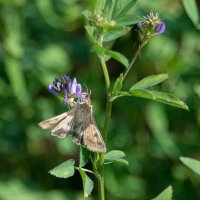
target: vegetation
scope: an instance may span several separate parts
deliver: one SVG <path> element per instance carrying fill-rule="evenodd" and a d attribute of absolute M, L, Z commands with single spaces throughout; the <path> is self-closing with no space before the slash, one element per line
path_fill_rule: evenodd
<path fill-rule="evenodd" d="M 67 111 L 67 107 L 57 98 L 48 92 L 47 86 L 56 77 L 65 73 L 73 77 L 92 91 L 91 98 L 93 106 L 93 112 L 100 130 L 104 125 L 104 120 L 106 97 L 106 88 L 101 67 L 102 61 L 102 53 L 113 58 L 106 62 L 109 75 L 109 81 L 105 78 L 108 90 L 109 82 L 113 83 L 117 80 L 114 90 L 115 95 L 138 96 L 144 95 L 148 99 L 156 97 L 159 102 L 171 98 L 176 102 L 175 106 L 187 109 L 186 105 L 174 97 L 168 95 L 161 99 L 160 94 L 154 92 L 146 93 L 147 84 L 153 86 L 152 91 L 162 91 L 174 94 L 186 102 L 190 111 L 172 107 L 157 102 L 135 97 L 118 98 L 113 104 L 109 131 L 106 144 L 108 151 L 119 150 L 106 154 L 105 161 L 113 161 L 113 157 L 116 153 L 121 161 L 106 165 L 104 171 L 105 181 L 106 199 L 134 199 L 141 200 L 157 198 L 171 199 L 173 190 L 173 199 L 196 200 L 200 198 L 199 165 L 200 156 L 199 151 L 200 106 L 199 59 L 199 15 L 194 1 L 158 1 L 138 0 L 131 11 L 136 16 L 146 16 L 151 11 L 157 11 L 166 25 L 166 32 L 161 36 L 153 37 L 138 53 L 138 57 L 133 67 L 127 75 L 125 80 L 120 78 L 119 74 L 124 73 L 124 66 L 128 67 L 126 59 L 113 51 L 122 52 L 126 58 L 130 61 L 137 49 L 138 34 L 136 25 L 119 39 L 111 42 L 105 52 L 100 46 L 94 46 L 84 27 L 86 23 L 83 16 L 88 17 L 84 10 L 93 10 L 96 1 L 66 0 L 52 1 L 44 0 L 40 1 L 12 0 L 2 0 L 0 6 L 1 11 L 0 17 L 1 27 L 0 32 L 1 42 L 0 61 L 1 65 L 0 72 L 0 111 L 1 115 L 0 126 L 1 131 L 0 144 L 0 199 L 6 200 L 19 199 L 33 200 L 38 199 L 60 200 L 83 199 L 83 184 L 79 176 L 85 181 L 87 178 L 82 168 L 78 168 L 79 172 L 70 167 L 79 161 L 79 147 L 72 142 L 70 137 L 63 139 L 50 136 L 50 130 L 44 131 L 37 126 L 38 122 Z M 48 171 L 61 163 L 75 175 L 67 179 L 60 179 L 50 175 Z M 88 199 L 98 199 L 97 182 L 94 175 L 87 173 L 94 184 L 94 189 Z M 91 191 L 84 190 L 85 198 Z M 85 167 L 92 169 L 90 161 Z M 122 81 L 124 90 L 119 92 L 121 85 Z M 150 77 L 147 82 L 145 77 Z M 81 160 L 83 166 L 85 160 Z M 129 93 L 122 93 L 129 90 Z M 160 84 L 155 86 L 155 82 Z M 93 185 L 90 180 L 89 185 Z"/>

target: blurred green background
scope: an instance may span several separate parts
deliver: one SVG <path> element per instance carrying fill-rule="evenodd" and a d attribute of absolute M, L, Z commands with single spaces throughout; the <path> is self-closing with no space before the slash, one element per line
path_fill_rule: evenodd
<path fill-rule="evenodd" d="M 47 90 L 47 85 L 52 82 L 54 77 L 67 73 L 72 77 L 76 76 L 79 82 L 83 83 L 91 90 L 95 116 L 100 129 L 103 125 L 105 104 L 105 86 L 100 64 L 95 55 L 90 52 L 90 44 L 84 29 L 84 19 L 81 13 L 86 9 L 91 9 L 95 1 L 89 0 L 0 0 L 0 7 L 0 200 L 78 200 L 82 199 L 82 182 L 78 173 L 68 179 L 59 179 L 49 175 L 48 171 L 67 159 L 73 158 L 78 161 L 79 148 L 68 138 L 62 140 L 51 136 L 49 130 L 43 131 L 36 125 L 43 120 L 63 112 L 67 109 L 58 98 L 50 94 Z M 143 99 L 126 97 L 117 100 L 114 104 L 108 142 L 107 150 L 118 149 L 126 152 L 129 167 L 118 163 L 106 166 L 105 174 L 106 178 L 106 195 L 109 200 L 120 200 L 131 199 L 142 200 L 151 199 L 171 184 L 174 190 L 173 199 L 182 200 L 195 200 L 200 199 L 200 178 L 181 163 L 178 157 L 185 156 L 200 159 L 200 35 L 186 14 L 180 1 L 175 0 L 138 0 L 135 9 L 135 16 L 142 16 L 151 11 L 158 11 L 166 23 L 166 32 L 161 36 L 153 38 L 147 46 L 143 49 L 139 58 L 125 83 L 125 87 L 129 88 L 132 84 L 148 75 L 162 73 L 168 73 L 170 78 L 156 89 L 176 94 L 189 105 L 190 112 Z M 134 51 L 134 42 L 135 32 L 131 32 L 114 43 L 113 48 L 131 58 Z M 112 60 L 108 62 L 111 79 L 113 80 L 124 70 L 122 66 Z M 97 189 L 95 188 L 90 199 L 97 199 Z"/>

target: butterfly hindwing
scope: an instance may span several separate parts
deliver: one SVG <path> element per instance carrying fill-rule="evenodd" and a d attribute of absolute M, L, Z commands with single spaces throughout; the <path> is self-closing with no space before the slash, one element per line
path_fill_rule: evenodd
<path fill-rule="evenodd" d="M 89 116 L 85 122 L 85 129 L 83 135 L 82 142 L 83 146 L 84 146 L 90 150 L 96 152 L 100 152 L 105 153 L 106 151 L 106 147 L 100 132 L 97 127 L 94 119 L 92 115 L 90 116 Z"/>

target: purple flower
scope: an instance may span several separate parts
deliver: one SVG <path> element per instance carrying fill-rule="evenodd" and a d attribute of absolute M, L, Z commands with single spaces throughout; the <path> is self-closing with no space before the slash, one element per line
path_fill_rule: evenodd
<path fill-rule="evenodd" d="M 74 77 L 73 81 L 65 74 L 59 78 L 55 78 L 54 82 L 53 80 L 53 85 L 49 84 L 48 89 L 50 93 L 61 96 L 65 99 L 63 99 L 64 104 L 69 104 L 70 106 L 77 102 L 82 102 L 88 95 L 88 93 L 86 92 L 82 92 L 82 87 L 80 83 L 77 83 L 76 77 L 75 79 Z"/>
<path fill-rule="evenodd" d="M 50 83 L 48 86 L 49 93 L 50 91 L 52 94 L 56 94 L 57 95 L 59 93 L 58 90 L 56 90 Z"/>
<path fill-rule="evenodd" d="M 165 27 L 166 29 L 165 24 L 162 20 L 157 26 L 155 29 L 155 33 L 158 35 L 164 33 L 165 31 Z"/>
<path fill-rule="evenodd" d="M 139 29 L 139 34 L 142 45 L 144 45 L 148 42 L 150 38 L 156 35 L 159 35 L 165 32 L 165 22 L 163 22 L 160 18 L 158 13 L 155 13 L 155 15 L 152 11 L 149 15 L 143 17 L 144 21 L 137 24 Z"/>

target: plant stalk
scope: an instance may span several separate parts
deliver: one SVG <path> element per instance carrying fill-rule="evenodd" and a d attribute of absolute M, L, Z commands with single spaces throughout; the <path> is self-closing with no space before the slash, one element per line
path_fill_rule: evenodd
<path fill-rule="evenodd" d="M 137 50 L 132 59 L 127 69 L 124 74 L 123 79 L 124 80 L 127 75 L 135 62 L 137 57 L 138 57 L 139 54 L 141 50 L 142 46 L 140 45 L 139 45 Z"/>
<path fill-rule="evenodd" d="M 101 174 L 98 178 L 98 192 L 99 200 L 105 200 L 105 196 L 104 183 L 104 177 L 102 177 Z"/>
<path fill-rule="evenodd" d="M 104 164 L 105 154 L 100 154 L 99 163 L 98 171 L 99 175 L 98 181 L 99 187 L 99 200 L 105 200 L 105 196 L 104 179 Z M 112 109 L 112 100 L 111 102 L 110 97 L 108 93 L 107 95 L 107 101 L 106 106 L 105 119 L 104 123 L 103 134 L 102 134 L 105 144 L 107 143 L 107 136 L 109 128 L 110 122 L 111 113 Z"/>
<path fill-rule="evenodd" d="M 106 85 L 107 91 L 109 89 L 110 85 L 110 80 L 107 68 L 105 61 L 103 56 L 99 55 L 98 57 L 99 57 L 102 67 L 104 75 Z"/>
<path fill-rule="evenodd" d="M 112 108 L 112 102 L 110 99 L 109 89 L 110 87 L 110 80 L 106 64 L 105 60 L 103 55 L 98 55 L 99 58 L 101 63 L 105 80 L 107 92 L 107 98 L 106 107 L 104 124 L 102 136 L 106 145 L 107 140 L 107 136 L 109 127 L 111 114 Z M 104 159 L 105 155 L 106 154 L 102 153 L 100 154 L 99 154 L 98 169 L 97 167 L 98 175 L 98 192 L 99 200 L 105 200 L 105 196 L 104 177 Z M 100 35 L 98 42 L 101 47 L 102 47 L 103 39 L 103 35 Z"/>

